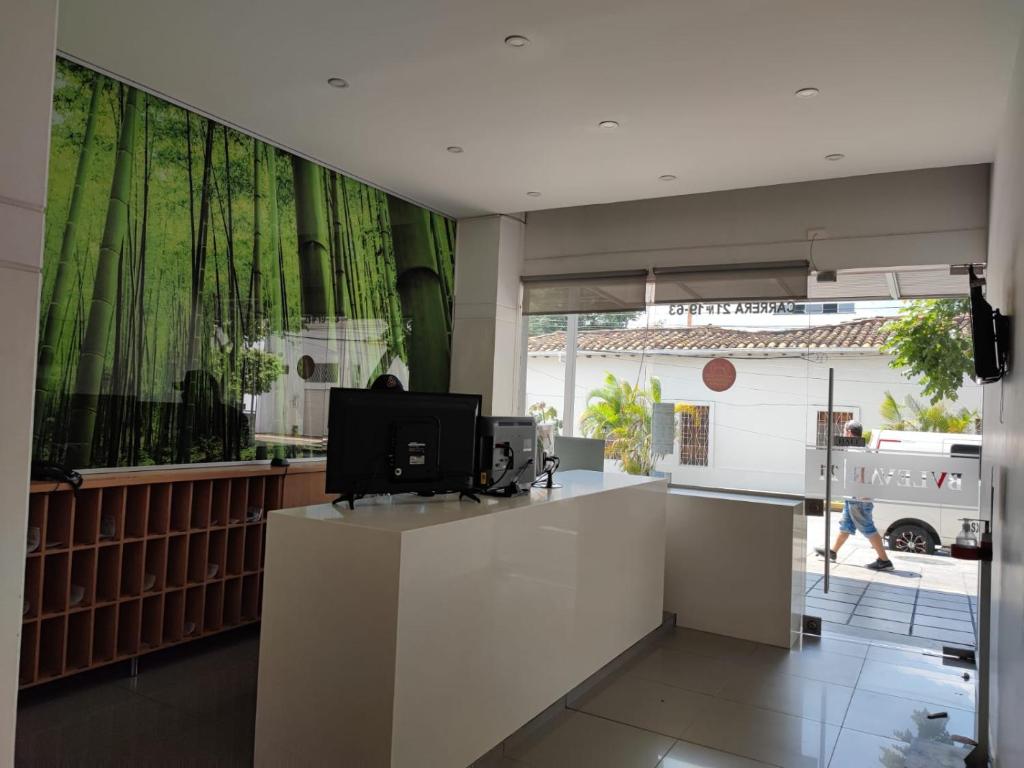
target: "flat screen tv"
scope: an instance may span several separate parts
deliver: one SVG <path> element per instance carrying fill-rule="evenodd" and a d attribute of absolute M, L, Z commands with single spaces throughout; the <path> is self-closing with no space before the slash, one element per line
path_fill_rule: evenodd
<path fill-rule="evenodd" d="M 975 373 L 975 378 L 982 383 L 996 382 L 1004 376 L 1008 369 L 1010 324 L 1009 319 L 991 306 L 984 296 L 983 289 L 984 281 L 976 276 L 972 266 L 969 271 L 970 281 L 971 325 Z"/>
<path fill-rule="evenodd" d="M 482 398 L 478 395 L 421 393 L 400 391 L 333 388 L 330 395 L 326 473 L 326 492 L 348 501 L 351 508 L 356 499 L 369 494 L 421 493 L 426 494 L 472 491 L 476 469 L 476 433 Z"/>

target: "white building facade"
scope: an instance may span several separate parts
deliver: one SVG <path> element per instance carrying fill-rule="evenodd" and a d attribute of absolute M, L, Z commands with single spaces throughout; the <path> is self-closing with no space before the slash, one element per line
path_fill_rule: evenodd
<path fill-rule="evenodd" d="M 850 418 L 859 420 L 867 431 L 880 429 L 884 421 L 879 411 L 888 392 L 902 405 L 907 395 L 927 405 L 920 386 L 889 365 L 892 357 L 880 351 L 882 317 L 798 331 L 728 331 L 717 348 L 716 335 L 703 327 L 641 331 L 580 331 L 577 345 L 572 429 L 564 425 L 561 433 L 582 436 L 578 420 L 587 407 L 588 394 L 603 385 L 607 374 L 645 388 L 655 376 L 661 383 L 663 402 L 686 403 L 685 413 L 676 415 L 673 452 L 657 460 L 657 469 L 670 474 L 673 483 L 709 487 L 803 494 L 805 449 L 818 443 L 827 425 L 828 369 L 834 369 L 834 408 L 838 424 Z M 525 406 L 542 402 L 565 415 L 564 383 L 566 374 L 564 334 L 554 333 L 529 339 Z M 714 391 L 705 384 L 702 373 L 707 362 L 725 357 L 735 369 L 735 382 L 723 391 Z M 981 413 L 981 387 L 967 380 L 950 410 L 965 408 Z M 648 334 L 651 347 L 642 348 L 644 332 Z"/>

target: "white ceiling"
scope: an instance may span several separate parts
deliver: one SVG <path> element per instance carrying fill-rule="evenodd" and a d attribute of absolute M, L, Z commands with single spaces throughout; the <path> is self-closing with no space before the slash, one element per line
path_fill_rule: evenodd
<path fill-rule="evenodd" d="M 990 161 L 1007 90 L 1024 4 L 1013 0 L 462 0 L 71 0 L 61 3 L 58 45 L 67 54 L 413 200 L 457 216 L 618 201 L 904 169 Z M 519 50 L 502 44 L 508 34 L 525 34 L 532 44 Z M 801 86 L 817 86 L 822 95 L 805 101 L 792 96 Z M 325 85 L 329 76 L 345 77 L 352 86 L 341 91 Z M 618 120 L 622 127 L 611 131 L 596 126 L 603 119 Z M 835 151 L 847 155 L 840 163 L 822 159 Z M 453 143 L 466 149 L 458 156 L 444 150 Z M 658 181 L 660 174 L 675 174 L 675 182 Z"/>

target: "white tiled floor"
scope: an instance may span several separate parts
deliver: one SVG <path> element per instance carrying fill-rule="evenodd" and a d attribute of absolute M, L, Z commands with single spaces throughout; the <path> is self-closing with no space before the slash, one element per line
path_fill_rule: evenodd
<path fill-rule="evenodd" d="M 532 739 L 507 751 L 505 756 L 537 768 L 564 768 L 568 766 L 590 766 L 594 768 L 649 768 L 659 764 L 675 743 L 674 739 L 646 730 L 631 727 L 617 722 L 567 710 L 564 716 L 555 721 L 545 731 L 542 738 Z"/>
<path fill-rule="evenodd" d="M 808 561 L 807 608 L 824 620 L 826 636 L 793 651 L 677 628 L 551 721 L 515 735 L 485 768 L 602 768 L 754 768 L 761 765 L 788 768 L 899 768 L 909 764 L 939 768 L 962 763 L 965 748 L 952 744 L 953 734 L 974 738 L 975 669 L 950 667 L 937 653 L 945 642 L 974 646 L 976 566 L 941 557 L 893 555 L 897 571 L 878 574 L 862 567 L 875 558 L 865 541 L 856 536 L 845 546 L 826 595 L 821 581 L 822 559 L 811 556 Z M 822 526 L 808 535 L 823 538 L 823 520 L 808 522 Z"/>
<path fill-rule="evenodd" d="M 807 640 L 803 647 L 792 651 L 677 628 L 554 719 L 513 736 L 487 768 L 602 768 L 752 768 L 756 766 L 860 768 L 905 766 L 912 756 L 928 766 L 962 763 L 964 748 L 952 745 L 952 734 L 974 737 L 974 671 L 944 666 L 941 659 L 921 651 L 876 646 L 830 638 Z"/>

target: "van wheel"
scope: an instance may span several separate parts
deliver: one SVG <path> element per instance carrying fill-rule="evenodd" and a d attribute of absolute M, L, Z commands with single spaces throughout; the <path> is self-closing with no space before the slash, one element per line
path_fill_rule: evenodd
<path fill-rule="evenodd" d="M 929 532 L 921 526 L 913 525 L 901 525 L 890 532 L 889 537 L 890 549 L 903 552 L 926 554 L 933 554 L 935 550 L 935 543 Z"/>

